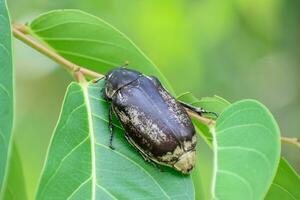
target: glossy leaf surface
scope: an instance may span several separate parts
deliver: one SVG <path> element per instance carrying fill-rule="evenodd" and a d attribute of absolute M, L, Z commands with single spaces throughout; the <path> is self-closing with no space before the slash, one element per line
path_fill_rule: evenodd
<path fill-rule="evenodd" d="M 215 127 L 211 127 L 211 131 L 214 137 L 213 143 L 214 157 L 214 165 L 212 189 L 212 194 L 214 199 L 230 200 L 241 199 L 263 199 L 271 184 L 276 173 L 277 167 L 279 163 L 280 153 L 280 133 L 277 125 L 271 114 L 263 105 L 256 101 L 250 100 L 244 100 L 233 104 L 224 111 L 217 120 Z"/>

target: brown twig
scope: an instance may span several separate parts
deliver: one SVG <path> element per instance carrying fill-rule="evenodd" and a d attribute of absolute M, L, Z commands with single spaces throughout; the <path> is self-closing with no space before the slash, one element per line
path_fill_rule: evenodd
<path fill-rule="evenodd" d="M 18 39 L 39 52 L 53 60 L 64 67 L 65 69 L 73 74 L 77 82 L 81 82 L 85 81 L 84 75 L 85 76 L 87 76 L 91 78 L 99 78 L 103 77 L 103 75 L 96 72 L 77 65 L 66 59 L 54 51 L 40 43 L 39 42 L 28 35 L 27 36 L 28 30 L 28 29 L 25 25 L 13 24 L 12 27 L 12 31 L 14 36 Z M 187 111 L 190 117 L 195 119 L 202 123 L 203 124 L 209 126 L 215 125 L 215 121 L 201 116 L 196 113 L 192 111 L 187 109 Z M 300 143 L 298 139 L 296 138 L 281 137 L 282 144 L 283 143 L 291 144 L 295 145 L 300 148 Z"/>
<path fill-rule="evenodd" d="M 285 137 L 281 137 L 281 142 L 284 143 L 296 145 L 299 149 L 300 147 L 300 142 L 298 138 L 291 138 Z"/>
<path fill-rule="evenodd" d="M 85 83 L 86 81 L 86 80 L 83 74 L 80 69 L 81 68 L 77 68 L 79 69 L 74 71 L 74 75 L 73 75 L 75 79 L 78 83 Z"/>
<path fill-rule="evenodd" d="M 103 77 L 103 75 L 98 73 L 82 67 L 75 64 L 61 56 L 57 53 L 45 46 L 38 42 L 28 35 L 26 35 L 28 29 L 25 25 L 13 24 L 12 26 L 12 30 L 13 34 L 15 37 L 34 49 L 53 60 L 64 67 L 66 70 L 72 73 L 76 70 L 80 70 L 82 74 L 91 78 L 98 78 Z"/>

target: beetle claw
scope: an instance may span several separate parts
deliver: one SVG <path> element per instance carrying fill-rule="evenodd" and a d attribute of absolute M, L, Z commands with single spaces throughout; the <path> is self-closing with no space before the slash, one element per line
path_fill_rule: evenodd
<path fill-rule="evenodd" d="M 164 170 L 161 166 L 157 164 L 152 161 L 149 161 L 151 164 L 161 172 L 164 172 Z"/>
<path fill-rule="evenodd" d="M 159 167 L 158 168 L 160 172 L 165 172 L 163 168 Z"/>
<path fill-rule="evenodd" d="M 111 145 L 109 145 L 109 146 L 111 150 L 116 150 L 114 149 L 116 148 Z"/>

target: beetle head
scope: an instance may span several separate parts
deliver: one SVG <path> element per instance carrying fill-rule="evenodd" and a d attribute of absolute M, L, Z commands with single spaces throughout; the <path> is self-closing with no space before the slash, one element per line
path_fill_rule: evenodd
<path fill-rule="evenodd" d="M 123 87 L 129 84 L 138 78 L 141 74 L 141 73 L 134 70 L 127 69 L 124 67 L 118 67 L 120 68 L 116 68 L 110 71 L 106 74 L 106 82 L 104 95 L 109 101 L 115 93 L 117 91 Z"/>

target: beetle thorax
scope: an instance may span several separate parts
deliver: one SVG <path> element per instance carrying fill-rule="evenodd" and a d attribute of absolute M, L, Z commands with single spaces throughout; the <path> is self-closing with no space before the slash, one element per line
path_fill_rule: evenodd
<path fill-rule="evenodd" d="M 133 70 L 127 69 L 123 67 L 118 68 L 114 69 L 107 73 L 106 78 L 105 90 L 104 94 L 106 97 L 106 98 L 110 100 L 118 90 L 122 89 L 125 86 L 129 84 L 138 79 L 141 74 L 141 73 L 138 72 Z"/>

